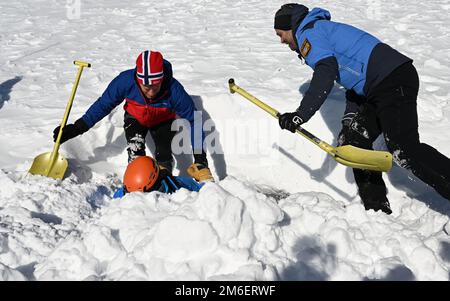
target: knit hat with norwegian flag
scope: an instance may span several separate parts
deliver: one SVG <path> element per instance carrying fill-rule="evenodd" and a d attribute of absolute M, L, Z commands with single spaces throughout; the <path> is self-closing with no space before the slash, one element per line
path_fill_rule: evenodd
<path fill-rule="evenodd" d="M 139 54 L 138 58 L 136 60 L 136 77 L 139 83 L 145 85 L 156 85 L 162 82 L 164 77 L 163 66 L 163 57 L 161 53 L 156 51 L 152 51 L 146 50 Z"/>

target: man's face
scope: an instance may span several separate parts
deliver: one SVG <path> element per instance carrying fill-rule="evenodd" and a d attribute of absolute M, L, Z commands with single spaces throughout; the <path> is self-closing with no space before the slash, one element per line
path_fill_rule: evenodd
<path fill-rule="evenodd" d="M 141 89 L 143 93 L 148 99 L 152 99 L 160 92 L 162 84 L 162 80 L 159 84 L 149 85 L 147 85 L 139 84 Z"/>
<path fill-rule="evenodd" d="M 283 44 L 287 44 L 290 48 L 292 51 L 296 51 L 298 48 L 293 35 L 293 31 L 291 30 L 285 30 L 275 29 L 276 33 L 280 38 L 280 42 Z"/>

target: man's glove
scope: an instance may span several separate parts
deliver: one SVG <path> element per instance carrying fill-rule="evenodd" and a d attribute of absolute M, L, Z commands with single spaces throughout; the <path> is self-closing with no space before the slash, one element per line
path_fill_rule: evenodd
<path fill-rule="evenodd" d="M 293 133 L 295 133 L 299 126 L 303 124 L 304 122 L 299 115 L 298 112 L 294 112 L 290 113 L 286 113 L 279 116 L 279 124 L 282 129 L 285 129 L 290 131 Z"/>
<path fill-rule="evenodd" d="M 214 182 L 214 179 L 209 168 L 208 167 L 208 163 L 207 159 L 206 154 L 203 150 L 201 154 L 194 154 L 194 164 L 191 165 L 187 170 L 188 173 L 191 177 L 200 182 Z"/>
<path fill-rule="evenodd" d="M 89 130 L 89 128 L 82 118 L 80 118 L 73 124 L 67 124 L 63 129 L 62 137 L 60 142 L 61 144 L 71 139 L 84 133 Z M 60 130 L 60 125 L 54 129 L 53 134 L 53 139 L 55 143 Z"/>
<path fill-rule="evenodd" d="M 209 168 L 203 164 L 195 163 L 188 167 L 187 172 L 194 179 L 199 182 L 214 182 L 214 179 Z"/>

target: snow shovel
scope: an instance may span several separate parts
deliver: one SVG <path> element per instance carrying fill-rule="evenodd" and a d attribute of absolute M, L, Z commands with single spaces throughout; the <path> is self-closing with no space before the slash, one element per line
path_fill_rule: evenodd
<path fill-rule="evenodd" d="M 296 132 L 303 136 L 329 154 L 339 163 L 353 168 L 373 171 L 388 172 L 392 167 L 393 156 L 389 152 L 369 150 L 359 148 L 349 145 L 337 147 L 334 147 L 323 141 L 301 127 L 299 127 Z M 231 94 L 237 93 L 239 94 L 267 112 L 274 117 L 278 119 L 280 113 L 276 110 L 258 99 L 235 84 L 234 79 L 229 79 L 229 86 Z"/>
<path fill-rule="evenodd" d="M 67 122 L 74 98 L 82 72 L 85 67 L 90 68 L 91 64 L 79 61 L 74 61 L 75 65 L 79 66 L 78 72 L 76 78 L 65 112 L 57 138 L 52 152 L 43 153 L 35 158 L 31 167 L 28 173 L 35 175 L 40 175 L 56 179 L 63 179 L 68 166 L 68 162 L 62 155 L 58 153 L 60 145 L 60 141 L 62 136 L 63 130 Z"/>

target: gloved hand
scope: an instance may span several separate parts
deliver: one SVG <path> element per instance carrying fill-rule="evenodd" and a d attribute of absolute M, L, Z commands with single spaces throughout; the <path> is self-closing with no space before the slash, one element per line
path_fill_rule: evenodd
<path fill-rule="evenodd" d="M 214 182 L 214 179 L 209 168 L 206 166 L 202 164 L 198 163 L 195 163 L 188 167 L 187 172 L 194 179 L 199 182 Z"/>
<path fill-rule="evenodd" d="M 188 167 L 187 172 L 190 176 L 199 182 L 214 182 L 214 179 L 209 168 L 208 167 L 207 154 L 202 150 L 201 154 L 195 153 L 195 149 L 194 151 L 194 164 Z"/>
<path fill-rule="evenodd" d="M 292 132 L 293 133 L 295 133 L 299 126 L 303 124 L 304 122 L 299 115 L 298 112 L 293 112 L 289 113 L 286 113 L 279 116 L 279 124 L 282 129 L 286 129 Z"/>
<path fill-rule="evenodd" d="M 63 129 L 62 137 L 60 142 L 61 144 L 69 140 L 86 132 L 89 128 L 85 122 L 80 118 L 73 124 L 67 124 Z M 60 125 L 54 129 L 53 134 L 53 139 L 55 143 L 60 130 Z"/>

